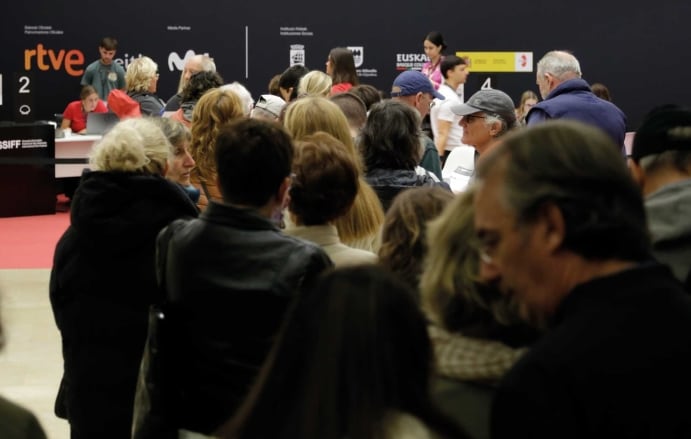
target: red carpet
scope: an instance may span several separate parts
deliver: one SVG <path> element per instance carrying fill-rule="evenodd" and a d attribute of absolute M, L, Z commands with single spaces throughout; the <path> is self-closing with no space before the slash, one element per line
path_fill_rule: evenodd
<path fill-rule="evenodd" d="M 59 212 L 54 215 L 29 216 L 8 218 L 0 218 L 0 269 L 31 268 L 52 268 L 52 260 L 55 247 L 58 240 L 69 225 L 69 212 Z"/>

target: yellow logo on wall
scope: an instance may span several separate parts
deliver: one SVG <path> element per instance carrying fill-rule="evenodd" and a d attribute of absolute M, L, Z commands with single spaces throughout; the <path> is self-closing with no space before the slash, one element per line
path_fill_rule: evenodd
<path fill-rule="evenodd" d="M 533 72 L 533 52 L 470 52 L 460 51 L 455 54 L 463 58 L 468 58 L 470 61 L 470 69 L 474 72 Z"/>

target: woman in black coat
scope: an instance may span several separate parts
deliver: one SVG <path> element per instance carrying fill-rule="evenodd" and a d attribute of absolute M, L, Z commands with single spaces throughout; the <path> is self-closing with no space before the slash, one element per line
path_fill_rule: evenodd
<path fill-rule="evenodd" d="M 50 299 L 57 326 L 61 332 L 64 363 L 64 373 L 56 403 L 56 413 L 70 422 L 72 438 L 125 438 L 130 436 L 133 404 L 138 371 L 147 332 L 148 307 L 160 300 L 155 274 L 155 242 L 158 232 L 174 219 L 197 215 L 197 209 L 180 186 L 165 179 L 167 161 L 172 155 L 171 146 L 160 128 L 147 119 L 129 119 L 119 123 L 94 147 L 90 160 L 92 171 L 84 174 L 71 204 L 71 224 L 57 244 L 50 283 Z"/>

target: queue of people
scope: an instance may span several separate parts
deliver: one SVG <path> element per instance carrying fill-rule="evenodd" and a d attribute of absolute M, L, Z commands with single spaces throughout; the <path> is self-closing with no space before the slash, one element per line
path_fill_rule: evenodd
<path fill-rule="evenodd" d="M 393 82 L 388 99 L 377 100 L 354 73 L 346 48 L 331 50 L 324 74 L 290 66 L 254 104 L 247 90 L 224 86 L 211 59 L 194 59 L 181 77 L 178 108 L 164 116 L 166 105 L 156 96 L 156 62 L 144 56 L 128 66 L 124 91 L 139 107 L 142 116 L 123 119 L 96 145 L 71 205 L 71 224 L 57 245 L 50 285 L 51 306 L 62 337 L 64 372 L 57 397 L 56 414 L 70 422 L 71 438 L 342 438 L 690 437 L 691 425 L 680 402 L 691 389 L 691 243 L 686 212 L 691 198 L 691 110 L 671 105 L 654 110 L 642 123 L 628 163 L 621 153 L 626 118 L 618 107 L 593 95 L 573 54 L 550 51 L 536 65 L 541 98 L 526 93 L 517 106 L 503 90 L 483 89 L 466 99 L 456 93 L 468 74 L 468 59 L 441 55 L 446 43 L 433 31 L 423 41 L 431 60 L 424 72 L 402 72 Z M 472 177 L 458 194 L 435 173 L 460 145 L 474 149 Z M 437 144 L 419 132 L 433 101 L 438 108 Z M 82 113 L 98 109 L 98 89 L 87 84 L 75 105 Z M 111 41 L 103 41 L 104 56 L 115 50 Z"/>

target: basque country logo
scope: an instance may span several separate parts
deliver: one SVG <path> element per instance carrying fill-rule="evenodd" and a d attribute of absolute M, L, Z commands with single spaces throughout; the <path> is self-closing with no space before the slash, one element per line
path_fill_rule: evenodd
<path fill-rule="evenodd" d="M 356 68 L 361 67 L 364 61 L 364 50 L 363 46 L 348 46 L 347 48 L 352 52 L 354 60 L 355 66 Z"/>

